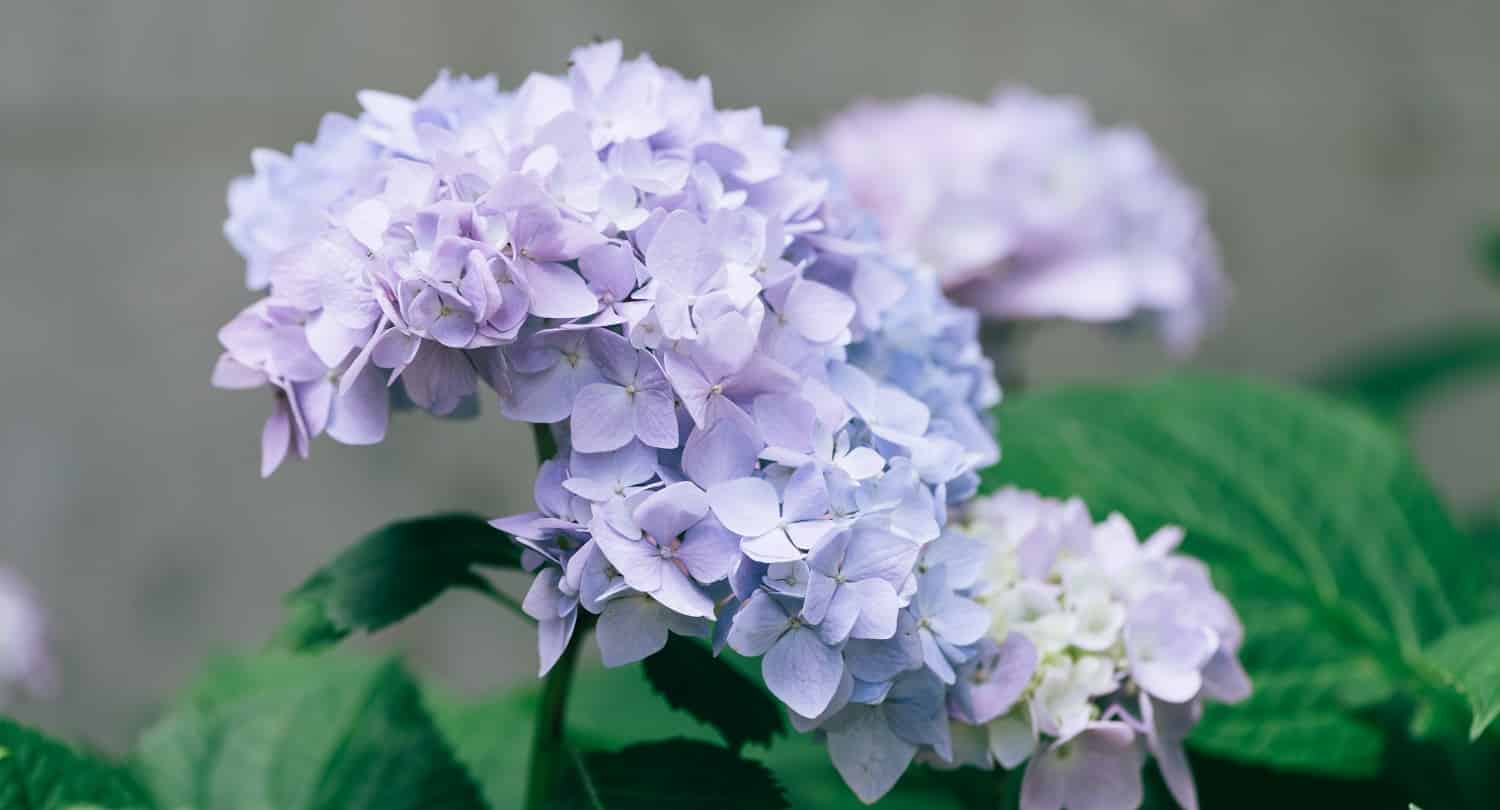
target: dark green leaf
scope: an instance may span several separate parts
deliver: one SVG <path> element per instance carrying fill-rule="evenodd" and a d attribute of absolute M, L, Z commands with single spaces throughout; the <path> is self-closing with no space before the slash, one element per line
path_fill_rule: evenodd
<path fill-rule="evenodd" d="M 1473 563 L 1483 569 L 1486 582 L 1485 598 L 1480 611 L 1482 615 L 1500 615 L 1500 507 L 1491 505 L 1477 514 L 1472 514 L 1463 522 L 1475 545 L 1478 556 Z"/>
<path fill-rule="evenodd" d="M 533 434 L 537 459 L 544 462 L 556 456 L 558 452 L 558 447 L 550 425 L 544 424 L 533 424 Z"/>
<path fill-rule="evenodd" d="M 739 751 L 747 741 L 769 746 L 775 735 L 785 733 L 785 721 L 778 705 L 763 689 L 724 660 L 715 657 L 707 647 L 689 638 L 672 635 L 664 649 L 644 661 L 644 673 L 653 688 L 674 708 L 685 711 L 717 730 L 732 750 Z"/>
<path fill-rule="evenodd" d="M 1199 806 L 1208 810 L 1329 810 L 1333 808 L 1392 808 L 1391 797 L 1408 795 L 1393 785 L 1373 780 L 1351 780 L 1272 769 L 1199 754 L 1190 754 L 1190 761 L 1198 792 Z M 1179 806 L 1171 797 L 1154 766 L 1148 764 L 1145 775 L 1146 797 L 1142 810 L 1179 810 Z"/>
<path fill-rule="evenodd" d="M 1235 604 L 1247 626 L 1247 641 L 1241 655 L 1261 692 L 1245 704 L 1211 713 L 1190 741 L 1201 749 L 1250 761 L 1341 775 L 1371 775 L 1380 765 L 1382 733 L 1367 711 L 1401 688 L 1419 688 L 1442 700 L 1455 698 L 1421 663 L 1424 645 L 1473 616 L 1482 584 L 1470 540 L 1456 529 L 1399 438 L 1375 419 L 1324 398 L 1269 385 L 1217 379 L 1179 379 L 1122 388 L 1078 387 L 1016 399 L 1000 415 L 1003 461 L 985 474 L 988 489 L 1009 483 L 1058 496 L 1079 495 L 1100 515 L 1120 510 L 1144 533 L 1171 522 L 1188 530 L 1184 551 L 1210 563 L 1216 583 Z"/>
<path fill-rule="evenodd" d="M 165 808 L 196 807 L 212 810 L 426 810 L 437 807 L 468 810 L 485 808 L 475 785 L 438 733 L 413 682 L 396 662 L 270 655 L 255 659 L 227 662 L 212 668 L 179 707 L 144 735 L 136 755 L 139 769 Z"/>
<path fill-rule="evenodd" d="M 1444 636 L 1430 648 L 1430 656 L 1443 674 L 1469 701 L 1473 717 L 1469 731 L 1471 739 L 1477 739 L 1500 714 L 1500 617 L 1480 623 L 1456 629 Z"/>
<path fill-rule="evenodd" d="M 1489 324 L 1472 324 L 1449 328 L 1376 348 L 1340 364 L 1337 370 L 1325 376 L 1321 384 L 1332 393 L 1363 405 L 1384 418 L 1397 419 L 1408 415 L 1415 406 L 1430 396 L 1485 374 L 1500 371 L 1500 326 Z"/>
<path fill-rule="evenodd" d="M 1484 270 L 1493 276 L 1500 277 L 1500 227 L 1490 227 L 1484 232 L 1479 240 L 1477 253 Z"/>
<path fill-rule="evenodd" d="M 286 599 L 290 618 L 277 634 L 274 646 L 297 651 L 318 649 L 337 642 L 355 630 L 375 632 L 414 613 L 449 588 L 462 586 L 486 591 L 492 586 L 475 571 L 478 567 L 518 568 L 521 550 L 509 537 L 475 515 L 444 514 L 394 523 L 368 535 L 315 573 Z"/>
<path fill-rule="evenodd" d="M 437 722 L 461 761 L 480 781 L 491 808 L 522 807 L 525 777 L 529 766 L 530 729 L 538 699 L 538 687 L 533 683 L 488 701 L 474 703 L 441 696 L 431 700 Z M 612 669 L 587 669 L 579 673 L 567 712 L 569 740 L 581 748 L 614 748 L 673 736 L 714 744 L 719 737 L 713 728 L 682 712 L 672 710 L 656 695 L 635 666 Z M 830 762 L 825 746 L 809 734 L 791 734 L 777 741 L 769 750 L 747 747 L 745 756 L 765 764 L 780 780 L 793 807 L 821 810 L 861 810 L 864 806 L 844 784 Z M 925 769 L 914 768 L 877 807 L 883 810 L 962 810 L 946 780 L 935 780 Z M 498 735 L 494 729 L 525 729 Z"/>
<path fill-rule="evenodd" d="M 64 744 L 47 738 L 35 731 L 0 716 L 0 810 L 67 810 L 81 805 L 114 808 L 146 808 L 152 804 L 146 792 L 123 770 L 101 760 L 81 754 Z"/>
<path fill-rule="evenodd" d="M 719 745 L 683 739 L 637 744 L 615 752 L 574 753 L 574 768 L 567 795 L 559 804 L 556 810 L 726 810 L 783 810 L 790 808 L 783 790 L 764 764 L 745 758 Z"/>

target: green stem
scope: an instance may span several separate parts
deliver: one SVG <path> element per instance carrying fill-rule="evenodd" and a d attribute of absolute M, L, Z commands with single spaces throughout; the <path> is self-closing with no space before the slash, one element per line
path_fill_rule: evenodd
<path fill-rule="evenodd" d="M 573 638 L 544 680 L 541 701 L 536 714 L 525 806 L 525 810 L 549 810 L 555 807 L 567 767 L 568 753 L 565 741 L 565 713 L 582 638 L 587 633 L 587 622 L 581 620 Z"/>
<path fill-rule="evenodd" d="M 524 810 L 550 810 L 557 804 L 564 776 L 568 769 L 568 751 L 565 741 L 565 713 L 581 642 L 592 623 L 588 614 L 583 614 L 572 638 L 544 680 L 541 701 L 536 714 Z M 544 462 L 556 454 L 558 449 L 548 425 L 537 424 L 532 427 L 539 462 Z"/>

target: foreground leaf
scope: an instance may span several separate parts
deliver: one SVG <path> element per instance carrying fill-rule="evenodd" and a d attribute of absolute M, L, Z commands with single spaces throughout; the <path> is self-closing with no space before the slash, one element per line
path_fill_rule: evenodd
<path fill-rule="evenodd" d="M 491 586 L 475 570 L 480 567 L 519 568 L 520 549 L 506 536 L 475 515 L 443 514 L 391 524 L 366 536 L 313 575 L 286 599 L 290 618 L 277 635 L 274 647 L 298 651 L 318 649 L 337 642 L 356 630 L 375 632 L 419 610 L 449 588 L 464 587 L 487 591 Z"/>
<path fill-rule="evenodd" d="M 4 718 L 0 718 L 0 810 L 66 810 L 82 805 L 116 808 L 145 808 L 151 805 L 149 797 L 127 772 L 108 763 L 76 752 L 72 748 Z"/>
<path fill-rule="evenodd" d="M 721 746 L 683 739 L 637 744 L 615 752 L 574 753 L 574 777 L 570 799 L 564 806 L 592 810 L 698 810 L 709 807 L 718 810 L 784 810 L 790 806 L 782 789 L 765 765 L 745 758 Z"/>
<path fill-rule="evenodd" d="M 1469 702 L 1473 716 L 1470 732 L 1471 739 L 1477 739 L 1500 714 L 1500 617 L 1479 624 L 1463 627 L 1450 632 L 1432 646 L 1429 653 L 1433 661 Z"/>
<path fill-rule="evenodd" d="M 781 710 L 768 693 L 722 658 L 715 657 L 707 647 L 688 638 L 672 635 L 664 649 L 644 660 L 644 673 L 651 685 L 673 708 L 685 711 L 717 730 L 732 750 L 738 751 L 749 741 L 769 746 L 774 736 L 785 733 L 786 726 Z"/>
<path fill-rule="evenodd" d="M 227 663 L 211 668 L 183 704 L 145 734 L 137 751 L 138 768 L 164 807 L 196 807 L 211 810 L 425 810 L 436 807 L 458 810 L 481 810 L 484 805 L 472 780 L 452 755 L 430 719 L 416 686 L 396 662 L 274 655 Z"/>
<path fill-rule="evenodd" d="M 1210 563 L 1216 583 L 1235 604 L 1248 629 L 1242 657 L 1262 693 L 1245 704 L 1211 711 L 1190 742 L 1202 750 L 1247 761 L 1345 776 L 1371 775 L 1379 766 L 1385 733 L 1369 711 L 1401 688 L 1419 688 L 1449 700 L 1453 692 L 1421 664 L 1425 645 L 1473 616 L 1482 584 L 1470 541 L 1455 528 L 1398 437 L 1376 420 L 1327 399 L 1274 386 L 1218 379 L 1179 379 L 1124 388 L 1078 387 L 1016 399 L 1000 417 L 1004 461 L 985 473 L 988 490 L 1010 483 L 1054 496 L 1082 496 L 1098 516 L 1120 510 L 1144 533 L 1171 522 L 1187 529 L 1184 551 Z"/>
<path fill-rule="evenodd" d="M 1342 362 L 1337 371 L 1328 375 L 1321 383 L 1329 392 L 1363 405 L 1384 418 L 1398 419 L 1409 415 L 1417 405 L 1434 395 L 1485 374 L 1500 372 L 1500 328 L 1490 324 L 1472 324 L 1443 330 L 1372 349 L 1349 361 Z"/>
<path fill-rule="evenodd" d="M 533 682 L 505 694 L 481 702 L 440 695 L 431 700 L 439 727 L 466 768 L 480 781 L 490 808 L 522 807 L 529 756 L 530 729 L 538 699 L 539 687 Z M 636 665 L 612 669 L 585 669 L 579 672 L 567 712 L 569 741 L 583 749 L 615 748 L 666 738 L 683 738 L 714 744 L 720 737 L 713 728 L 669 707 L 652 690 Z M 847 787 L 832 766 L 824 746 L 811 735 L 792 733 L 778 740 L 768 750 L 753 744 L 744 749 L 744 757 L 764 763 L 782 784 L 792 807 L 822 810 L 861 810 L 865 807 Z M 881 810 L 961 810 L 962 806 L 947 785 L 924 770 L 915 767 L 877 807 Z M 496 729 L 518 729 L 524 730 L 497 734 Z"/>

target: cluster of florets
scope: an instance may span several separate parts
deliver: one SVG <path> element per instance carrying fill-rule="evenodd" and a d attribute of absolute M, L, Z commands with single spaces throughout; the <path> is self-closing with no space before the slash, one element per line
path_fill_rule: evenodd
<path fill-rule="evenodd" d="M 1147 751 L 1153 756 L 1172 794 L 1183 808 L 1197 808 L 1196 795 L 1182 746 L 1206 699 L 1232 703 L 1249 695 L 1250 683 L 1236 656 L 1244 633 L 1230 604 L 1214 588 L 1202 562 L 1174 552 L 1184 537 L 1180 528 L 1164 527 L 1141 543 L 1128 520 L 1116 513 L 1096 524 L 1081 500 L 1062 502 L 1013 488 L 970 501 L 957 523 L 985 546 L 984 585 L 973 597 L 984 604 L 994 619 L 978 654 L 962 666 L 949 705 L 954 717 L 955 760 L 967 765 L 1011 769 L 1029 760 L 1022 784 L 1021 805 L 1024 810 L 1103 810 L 1138 807 L 1142 796 L 1141 768 Z"/>
<path fill-rule="evenodd" d="M 999 458 L 985 414 L 1000 398 L 991 367 L 978 348 L 978 317 L 945 301 L 933 274 L 892 259 L 820 165 L 788 154 L 785 130 L 763 125 L 758 110 L 715 110 L 707 79 L 689 80 L 642 57 L 623 62 L 618 42 L 577 49 L 566 76 L 533 75 L 512 95 L 488 81 L 441 79 L 417 101 L 366 93 L 360 119 L 326 122 L 318 143 L 284 158 L 257 160 L 258 175 L 235 186 L 229 230 L 271 292 L 224 329 L 217 380 L 226 386 L 271 386 L 278 404 L 263 436 L 267 471 L 322 431 L 343 442 L 377 441 L 385 432 L 391 385 L 408 401 L 440 415 L 467 409 L 481 381 L 496 390 L 504 416 L 550 427 L 560 450 L 537 474 L 537 512 L 495 521 L 527 548 L 525 563 L 537 575 L 523 606 L 538 622 L 543 672 L 557 661 L 584 613 L 597 615 L 596 637 L 608 666 L 640 660 L 663 648 L 669 633 L 704 636 L 762 660 L 765 681 L 803 729 L 826 728 L 836 761 L 854 762 L 866 727 L 911 746 L 903 768 L 920 748 L 949 758 L 946 696 L 990 623 L 989 613 L 971 598 L 976 570 L 946 562 L 969 541 L 945 528 L 947 507 L 974 493 L 977 469 Z"/>
<path fill-rule="evenodd" d="M 1201 200 L 1179 178 L 1138 129 L 1099 129 L 1081 101 L 1014 89 L 999 92 L 987 105 L 943 96 L 925 96 L 894 103 L 863 102 L 831 121 L 816 146 L 845 173 L 856 202 L 876 214 L 893 248 L 912 251 L 939 270 L 944 286 L 955 299 L 998 320 L 1061 318 L 1096 323 L 1150 323 L 1173 350 L 1187 350 L 1219 312 L 1227 289 Z"/>
<path fill-rule="evenodd" d="M 21 578 L 6 568 L 0 568 L 0 705 L 7 703 L 14 692 L 20 690 L 33 695 L 47 695 L 53 687 L 55 673 L 48 649 L 46 624 L 34 593 Z"/>

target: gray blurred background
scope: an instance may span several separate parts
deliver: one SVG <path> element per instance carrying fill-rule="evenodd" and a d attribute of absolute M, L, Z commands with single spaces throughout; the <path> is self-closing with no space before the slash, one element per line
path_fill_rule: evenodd
<path fill-rule="evenodd" d="M 1194 361 L 1197 366 L 1289 378 L 1308 376 L 1349 351 L 1410 330 L 1500 314 L 1500 294 L 1473 272 L 1472 247 L 1479 224 L 1500 219 L 1500 2 L 1250 3 L 1233 0 L 924 2 L 902 12 L 860 0 L 797 4 L 551 0 L 547 3 L 260 0 L 8 0 L 0 5 L 0 560 L 33 579 L 54 616 L 66 691 L 58 702 L 21 711 L 55 731 L 120 749 L 208 653 L 257 646 L 278 620 L 278 596 L 360 533 L 399 517 L 449 507 L 499 515 L 529 506 L 529 435 L 493 415 L 460 425 L 398 417 L 391 441 L 368 450 L 319 441 L 311 463 L 289 464 L 270 482 L 257 479 L 258 432 L 269 398 L 210 388 L 216 328 L 252 299 L 241 287 L 242 263 L 220 236 L 226 181 L 249 170 L 249 150 L 309 139 L 323 110 L 355 111 L 354 92 L 367 86 L 415 94 L 443 65 L 517 84 L 529 70 L 561 70 L 569 48 L 596 35 L 617 36 L 688 74 L 710 73 L 722 106 L 762 105 L 770 121 L 805 129 L 854 98 L 943 91 L 981 98 L 1003 80 L 1091 98 L 1104 121 L 1138 121 L 1206 194 L 1238 291 L 1229 321 Z M 536 663 L 528 633 L 485 601 L 456 595 L 371 644 L 403 650 L 423 669 L 469 690 L 489 688 L 530 676 Z M 1455 502 L 1479 503 L 1500 474 L 1496 389 L 1471 392 L 1423 418 L 1421 453 Z M 1027 350 L 1028 373 L 1042 384 L 1162 370 L 1168 362 L 1146 339 L 1122 344 L 1084 329 L 1051 328 Z"/>

